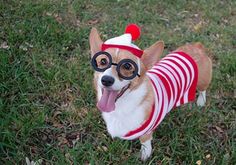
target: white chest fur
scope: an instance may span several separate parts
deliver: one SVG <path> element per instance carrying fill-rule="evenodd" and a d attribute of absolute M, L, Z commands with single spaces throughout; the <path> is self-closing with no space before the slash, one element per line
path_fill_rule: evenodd
<path fill-rule="evenodd" d="M 143 102 L 144 103 L 140 104 L 143 100 L 145 96 L 147 89 L 146 84 L 143 83 L 138 89 L 134 90 L 131 93 L 128 89 L 121 98 L 119 98 L 115 104 L 116 107 L 114 111 L 109 113 L 102 113 L 102 115 L 106 123 L 107 129 L 109 133 L 112 137 L 121 137 L 128 133 L 128 132 L 137 128 L 143 123 L 145 117 L 145 113 L 144 108 L 145 108 L 147 103 Z"/>

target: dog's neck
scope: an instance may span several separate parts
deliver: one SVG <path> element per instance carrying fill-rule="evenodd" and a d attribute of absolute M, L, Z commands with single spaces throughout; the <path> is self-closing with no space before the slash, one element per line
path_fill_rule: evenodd
<path fill-rule="evenodd" d="M 102 115 L 106 123 L 108 131 L 111 135 L 113 137 L 119 137 L 123 136 L 130 131 L 131 131 L 137 128 L 149 117 L 152 105 L 153 105 L 154 98 L 153 89 L 152 85 L 148 77 L 145 75 L 142 80 L 138 87 L 132 87 L 132 83 L 131 85 L 131 89 L 129 89 L 117 100 L 115 109 L 113 112 L 107 113 L 104 112 Z"/>

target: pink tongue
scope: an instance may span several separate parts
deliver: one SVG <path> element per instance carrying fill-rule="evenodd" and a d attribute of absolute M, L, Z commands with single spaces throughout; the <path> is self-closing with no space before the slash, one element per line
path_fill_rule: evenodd
<path fill-rule="evenodd" d="M 115 101 L 117 97 L 118 93 L 118 91 L 108 90 L 104 88 L 103 91 L 103 93 L 101 99 L 98 101 L 97 106 L 98 109 L 103 112 L 110 112 L 114 110 L 115 108 Z"/>

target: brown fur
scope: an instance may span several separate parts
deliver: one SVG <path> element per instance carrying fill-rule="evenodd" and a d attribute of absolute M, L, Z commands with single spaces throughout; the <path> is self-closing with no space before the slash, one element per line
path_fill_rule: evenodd
<path fill-rule="evenodd" d="M 139 104 L 142 105 L 144 101 L 145 102 L 149 102 L 149 103 L 146 108 L 145 111 L 145 120 L 147 120 L 151 112 L 152 106 L 154 102 L 154 94 L 152 88 L 149 87 L 149 84 L 151 83 L 149 79 L 148 79 L 146 76 L 144 81 L 148 81 L 149 83 L 145 83 L 147 84 L 147 88 L 148 90 L 146 96 L 145 94 L 143 101 Z"/>
<path fill-rule="evenodd" d="M 152 138 L 152 134 L 154 133 L 149 133 L 151 134 L 144 135 L 138 139 L 141 141 L 139 142 L 143 143 Z"/>

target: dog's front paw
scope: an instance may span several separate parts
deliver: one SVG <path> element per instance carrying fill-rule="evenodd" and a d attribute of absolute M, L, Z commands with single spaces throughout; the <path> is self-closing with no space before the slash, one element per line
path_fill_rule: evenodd
<path fill-rule="evenodd" d="M 152 150 L 151 141 L 148 141 L 142 144 L 140 152 L 141 152 L 141 159 L 142 161 L 146 161 L 151 155 L 152 154 Z"/>

